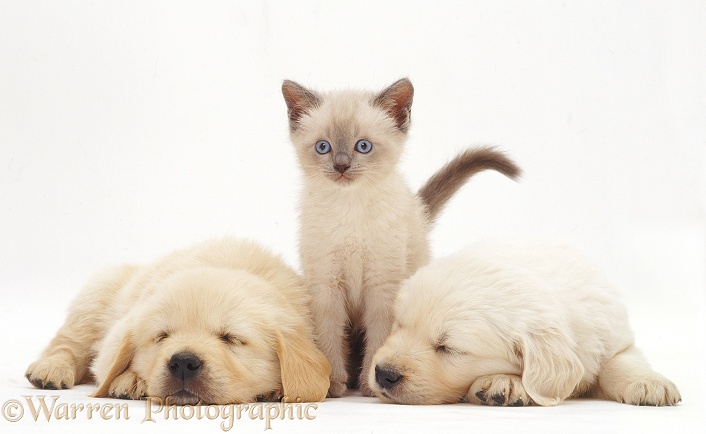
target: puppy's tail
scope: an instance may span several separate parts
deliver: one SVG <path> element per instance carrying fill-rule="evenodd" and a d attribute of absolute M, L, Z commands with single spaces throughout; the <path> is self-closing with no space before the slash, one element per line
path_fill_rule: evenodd
<path fill-rule="evenodd" d="M 480 147 L 465 150 L 435 173 L 418 191 L 418 195 L 426 206 L 429 214 L 430 222 L 434 221 L 450 198 L 461 188 L 470 177 L 481 171 L 491 169 L 499 172 L 512 179 L 517 179 L 521 173 L 521 169 L 506 155 L 492 147 Z"/>

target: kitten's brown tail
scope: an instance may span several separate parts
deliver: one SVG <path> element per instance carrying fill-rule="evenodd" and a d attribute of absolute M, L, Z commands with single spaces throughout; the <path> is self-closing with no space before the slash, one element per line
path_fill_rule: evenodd
<path fill-rule="evenodd" d="M 418 194 L 426 206 L 429 213 L 430 221 L 434 221 L 447 202 L 465 183 L 470 177 L 481 171 L 490 169 L 495 170 L 512 179 L 517 179 L 522 171 L 509 157 L 492 147 L 481 147 L 466 150 L 449 162 L 438 171 L 419 189 Z"/>

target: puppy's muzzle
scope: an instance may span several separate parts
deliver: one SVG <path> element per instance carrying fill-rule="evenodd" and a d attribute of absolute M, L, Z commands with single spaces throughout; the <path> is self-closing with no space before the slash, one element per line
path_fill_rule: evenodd
<path fill-rule="evenodd" d="M 384 367 L 377 365 L 375 368 L 375 379 L 377 384 L 384 389 L 389 390 L 393 389 L 400 384 L 403 377 L 399 372 L 393 369 Z"/>
<path fill-rule="evenodd" d="M 203 365 L 201 360 L 193 354 L 188 352 L 181 352 L 173 355 L 170 360 L 168 366 L 170 374 L 176 379 L 184 381 L 195 377 L 202 369 Z"/>

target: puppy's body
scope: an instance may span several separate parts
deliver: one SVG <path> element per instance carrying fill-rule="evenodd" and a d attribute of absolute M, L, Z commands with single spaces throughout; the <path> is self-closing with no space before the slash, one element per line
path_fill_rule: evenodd
<path fill-rule="evenodd" d="M 396 315 L 392 333 L 375 356 L 368 376 L 374 390 L 383 400 L 411 404 L 449 403 L 465 399 L 473 403 L 496 405 L 555 405 L 572 396 L 588 395 L 639 405 L 674 405 L 681 399 L 676 387 L 668 380 L 652 370 L 636 348 L 625 310 L 612 286 L 578 254 L 568 248 L 559 246 L 519 246 L 485 243 L 435 261 L 420 270 L 403 284 L 396 305 Z"/>
<path fill-rule="evenodd" d="M 388 334 L 392 321 L 392 305 L 401 281 L 429 261 L 428 234 L 431 224 L 450 197 L 474 174 L 482 170 L 492 169 L 514 178 L 520 173 L 516 165 L 501 153 L 487 147 L 464 151 L 442 169 L 416 194 L 411 191 L 397 169 L 409 128 L 413 89 L 409 80 L 402 79 L 380 93 L 346 91 L 318 93 L 286 80 L 282 88 L 288 109 L 291 136 L 304 176 L 304 186 L 301 198 L 300 234 L 300 254 L 304 275 L 313 297 L 313 311 L 317 332 L 317 342 L 333 367 L 329 396 L 337 397 L 343 394 L 350 379 L 359 377 L 362 394 L 371 395 L 366 374 L 372 356 Z M 354 364 L 348 367 L 349 337 L 361 332 L 365 338 L 361 367 Z"/>
<path fill-rule="evenodd" d="M 96 380 L 99 385 L 96 395 L 135 399 L 148 395 L 170 399 L 172 403 L 193 404 L 199 402 L 213 404 L 249 402 L 259 397 L 283 394 L 289 399 L 322 400 L 328 388 L 329 365 L 313 343 L 313 328 L 309 318 L 310 300 L 301 278 L 278 258 L 251 242 L 223 239 L 176 252 L 149 266 L 125 266 L 101 273 L 92 280 L 73 302 L 67 320 L 39 359 L 28 368 L 26 376 L 35 386 L 43 388 L 69 388 L 78 383 Z"/>

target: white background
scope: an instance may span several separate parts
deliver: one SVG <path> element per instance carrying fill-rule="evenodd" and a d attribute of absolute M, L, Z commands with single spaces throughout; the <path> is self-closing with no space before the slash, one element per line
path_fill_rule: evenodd
<path fill-rule="evenodd" d="M 446 430 L 480 428 L 500 431 L 575 432 L 617 431 L 700 432 L 706 426 L 704 397 L 706 261 L 706 3 L 630 1 L 389 2 L 359 1 L 100 2 L 0 1 L 0 344 L 0 402 L 35 393 L 21 375 L 62 323 L 66 306 L 92 272 L 114 263 L 150 261 L 170 251 L 208 238 L 233 235 L 258 239 L 298 267 L 296 206 L 300 175 L 288 137 L 286 111 L 279 87 L 285 77 L 319 90 L 344 87 L 380 89 L 407 75 L 415 86 L 412 129 L 401 168 L 414 189 L 458 151 L 473 144 L 495 144 L 510 154 L 525 171 L 519 184 L 493 173 L 481 173 L 453 199 L 431 235 L 434 254 L 443 256 L 480 237 L 553 238 L 569 241 L 590 254 L 622 289 L 638 341 L 655 368 L 677 382 L 684 402 L 675 408 L 644 409 L 597 401 L 573 401 L 552 409 L 490 409 L 462 404 L 430 408 L 386 405 L 354 396 L 321 404 L 317 420 L 287 425 L 292 430 L 410 431 L 410 427 Z M 120 423 L 99 420 L 38 425 L 26 419 L 14 426 L 0 417 L 0 429 L 124 429 Z M 141 424 L 158 429 L 192 431 L 197 422 Z M 85 403 L 91 387 L 65 392 L 66 398 Z M 202 427 L 221 432 L 211 420 Z"/>

